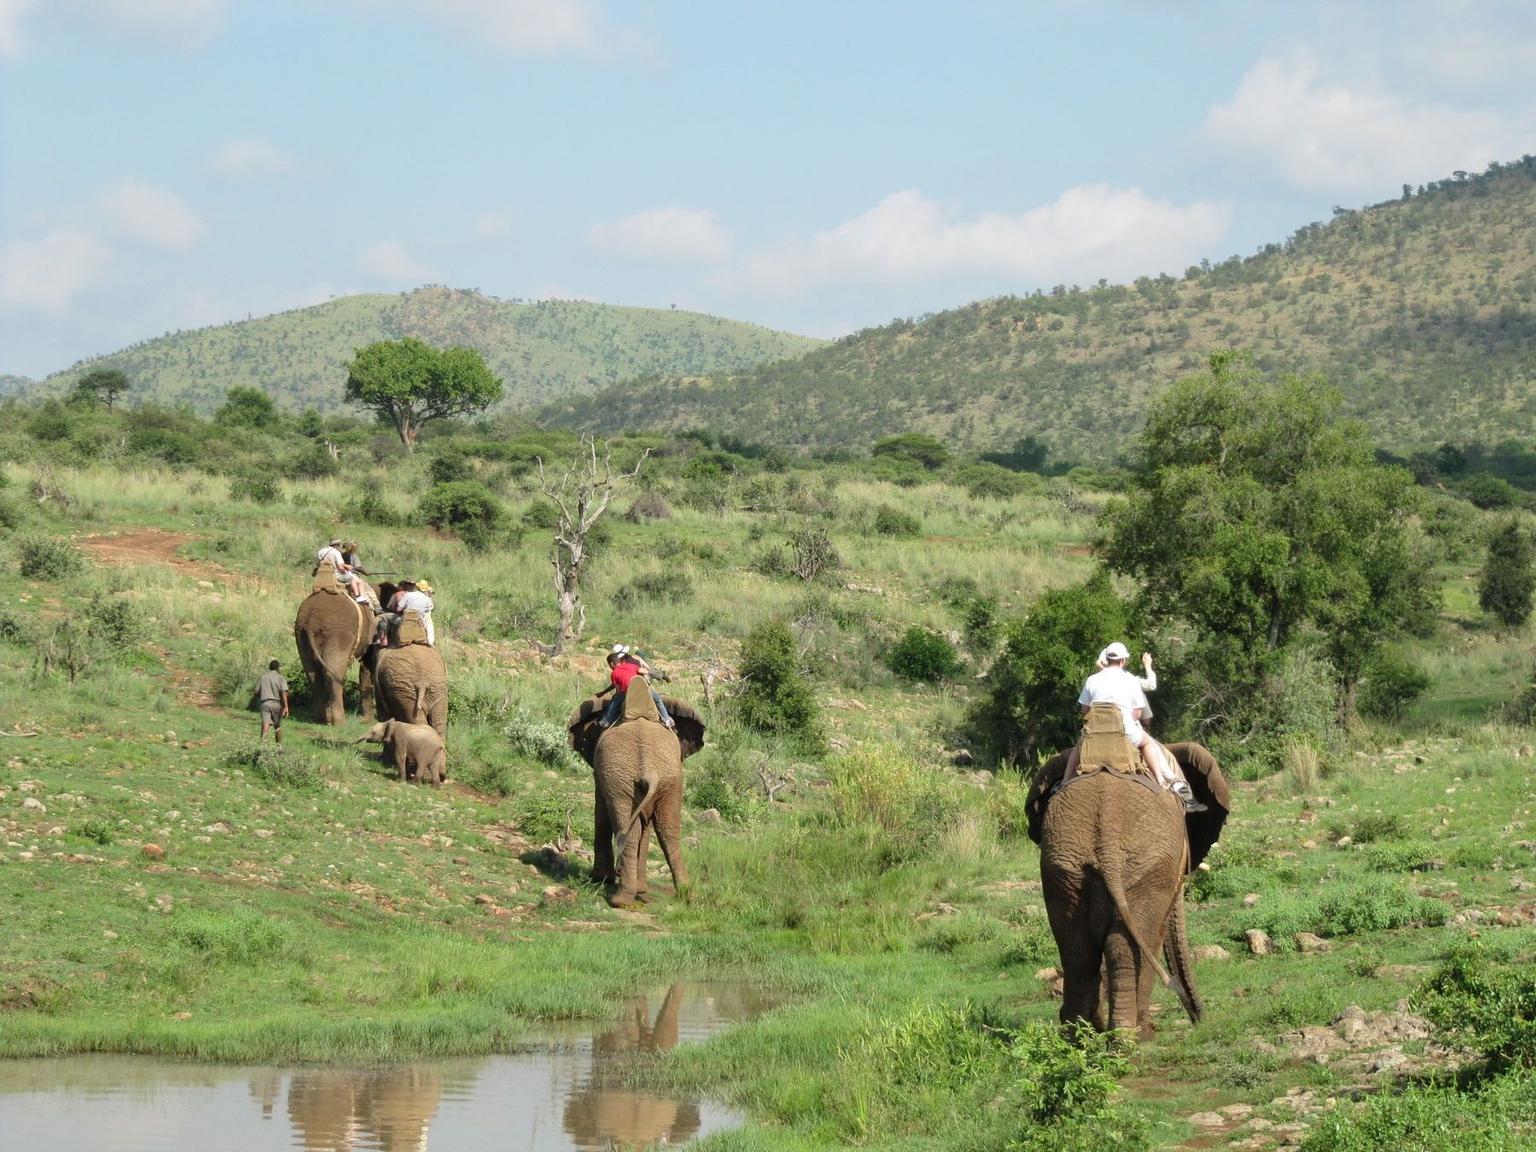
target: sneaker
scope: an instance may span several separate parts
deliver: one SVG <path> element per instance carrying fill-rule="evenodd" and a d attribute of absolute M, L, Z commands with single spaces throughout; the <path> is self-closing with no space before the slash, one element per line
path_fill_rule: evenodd
<path fill-rule="evenodd" d="M 1198 800 L 1194 795 L 1189 785 L 1183 781 L 1178 781 L 1171 786 L 1171 790 L 1181 801 L 1186 813 L 1196 813 L 1208 811 L 1208 806 Z"/>

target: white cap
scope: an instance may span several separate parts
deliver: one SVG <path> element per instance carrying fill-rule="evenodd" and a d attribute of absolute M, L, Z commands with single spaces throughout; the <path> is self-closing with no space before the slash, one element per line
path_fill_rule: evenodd
<path fill-rule="evenodd" d="M 617 643 L 610 650 L 610 656 L 620 656 L 629 654 L 630 649 L 628 645 L 621 643 Z"/>
<path fill-rule="evenodd" d="M 1113 660 L 1129 660 L 1129 651 L 1123 643 L 1117 641 L 1110 644 L 1102 651 L 1099 658 L 1101 662 L 1106 663 Z"/>

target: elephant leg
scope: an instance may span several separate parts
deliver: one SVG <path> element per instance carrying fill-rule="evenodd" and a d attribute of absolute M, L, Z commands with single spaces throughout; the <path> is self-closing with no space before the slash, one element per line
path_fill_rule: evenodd
<path fill-rule="evenodd" d="M 648 876 L 648 863 L 650 843 L 654 822 L 654 817 L 643 821 L 637 833 L 635 883 L 636 881 L 636 898 L 643 903 L 649 901 Z"/>
<path fill-rule="evenodd" d="M 405 742 L 403 738 L 392 745 L 393 758 L 398 774 L 398 779 L 402 782 L 406 781 L 408 777 L 409 766 L 411 758 Z"/>
<path fill-rule="evenodd" d="M 371 720 L 384 711 L 380 708 L 376 713 L 376 690 L 374 669 L 366 651 L 359 660 L 359 690 L 360 714 L 364 719 Z"/>
<path fill-rule="evenodd" d="M 592 876 L 595 882 L 605 884 L 616 884 L 618 879 L 614 862 L 613 828 L 604 796 L 600 788 L 595 793 L 594 816 L 594 836 L 593 847 L 594 857 Z"/>
<path fill-rule="evenodd" d="M 681 831 L 682 789 L 679 781 L 677 786 L 671 787 L 658 804 L 655 818 L 657 839 L 673 878 L 674 888 L 678 895 L 684 895 L 688 888 L 688 874 L 682 858 Z"/>
<path fill-rule="evenodd" d="M 1151 967 L 1138 956 L 1136 946 L 1123 923 L 1115 922 L 1104 942 L 1104 956 L 1108 971 L 1108 1025 L 1111 1030 L 1132 1029 L 1138 1025 L 1140 999 L 1144 971 L 1150 976 Z"/>
<path fill-rule="evenodd" d="M 649 830 L 643 821 L 627 835 L 623 834 L 629 828 L 634 805 L 633 797 L 629 797 L 624 805 L 615 805 L 612 814 L 615 826 L 619 831 L 618 843 L 622 846 L 617 855 L 617 866 L 619 874 L 619 888 L 610 898 L 610 904 L 614 907 L 631 907 L 636 903 L 639 890 L 643 885 L 643 860 L 639 855 L 642 839 L 648 843 Z"/>
<path fill-rule="evenodd" d="M 446 749 L 439 748 L 433 761 L 433 775 L 432 784 L 440 785 L 447 779 L 446 770 Z"/>
<path fill-rule="evenodd" d="M 1070 883 L 1048 871 L 1045 876 L 1044 893 L 1049 922 L 1058 947 L 1063 979 L 1063 1001 L 1059 1014 L 1063 1024 L 1083 1020 L 1099 1030 L 1103 1029 L 1100 989 L 1100 974 L 1104 959 L 1099 937 L 1094 931 L 1080 877 L 1073 877 Z"/>

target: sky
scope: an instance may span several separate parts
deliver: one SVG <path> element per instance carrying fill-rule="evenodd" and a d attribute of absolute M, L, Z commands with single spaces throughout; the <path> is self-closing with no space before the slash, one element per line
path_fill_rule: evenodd
<path fill-rule="evenodd" d="M 1251 3 L 929 0 L 0 0 L 0 371 L 37 377 L 145 338 L 366 292 L 399 292 L 433 282 L 516 299 L 560 298 L 691 309 L 826 338 L 994 295 L 1170 272 L 1253 250 L 1344 207 L 1390 198 L 1413 185 L 1536 150 L 1536 6 L 1526 2 Z"/>

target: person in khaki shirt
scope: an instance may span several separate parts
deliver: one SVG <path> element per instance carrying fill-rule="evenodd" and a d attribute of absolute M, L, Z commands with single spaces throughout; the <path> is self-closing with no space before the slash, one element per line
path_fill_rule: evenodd
<path fill-rule="evenodd" d="M 261 720 L 260 740 L 264 740 L 269 727 L 273 730 L 276 743 L 280 746 L 282 742 L 281 727 L 282 720 L 289 715 L 289 698 L 286 680 L 280 670 L 280 662 L 274 658 L 269 664 L 268 670 L 260 677 L 257 690 Z"/>

